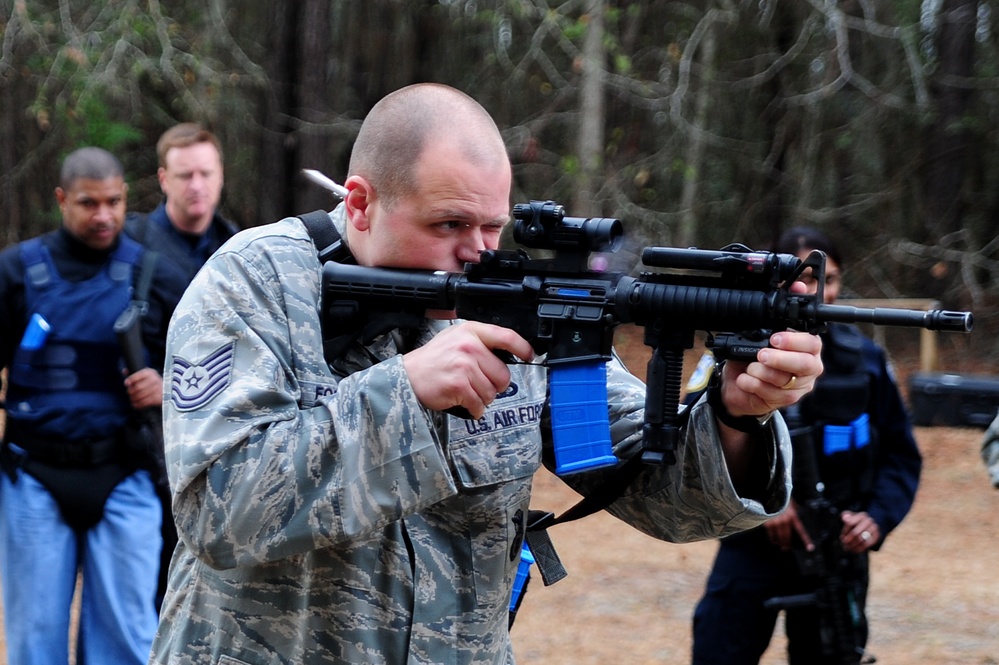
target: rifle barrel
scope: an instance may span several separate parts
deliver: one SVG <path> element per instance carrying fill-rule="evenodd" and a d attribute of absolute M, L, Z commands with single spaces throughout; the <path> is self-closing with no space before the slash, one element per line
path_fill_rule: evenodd
<path fill-rule="evenodd" d="M 861 308 L 844 305 L 818 305 L 819 319 L 826 321 L 850 323 L 856 322 L 883 325 L 918 327 L 936 331 L 971 332 L 973 324 L 973 316 L 971 312 L 965 312 L 942 310 L 932 310 L 928 311 L 887 308 Z"/>

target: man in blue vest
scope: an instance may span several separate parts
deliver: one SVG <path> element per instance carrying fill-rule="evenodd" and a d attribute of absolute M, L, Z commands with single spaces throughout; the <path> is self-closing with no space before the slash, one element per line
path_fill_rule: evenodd
<path fill-rule="evenodd" d="M 13 663 L 65 665 L 68 661 L 71 605 L 79 573 L 83 578 L 76 661 L 98 664 L 145 663 L 157 622 L 154 600 L 159 563 L 161 510 L 150 469 L 150 438 L 141 435 L 141 411 L 161 404 L 162 378 L 152 367 L 162 367 L 166 320 L 163 316 L 163 289 L 141 246 L 123 235 L 127 188 L 120 160 L 102 149 L 89 147 L 72 152 L 63 163 L 55 195 L 62 214 L 62 228 L 0 251 L 0 369 L 8 369 L 7 414 L 0 463 L 0 568 L 8 659 Z M 148 302 L 140 323 L 147 368 L 126 376 L 114 323 L 126 308 L 140 299 Z M 152 282 L 146 298 L 141 285 Z"/>

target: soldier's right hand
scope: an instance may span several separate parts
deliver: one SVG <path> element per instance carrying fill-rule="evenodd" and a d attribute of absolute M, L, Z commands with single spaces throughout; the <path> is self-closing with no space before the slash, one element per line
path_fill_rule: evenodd
<path fill-rule="evenodd" d="M 511 376 L 508 367 L 493 351 L 498 350 L 506 351 L 525 361 L 533 360 L 534 354 L 531 344 L 511 329 L 478 322 L 464 322 L 450 327 L 437 335 L 427 344 L 403 355 L 403 363 L 417 398 L 425 408 L 443 411 L 453 407 L 462 407 L 475 418 L 481 417 L 490 403 L 509 386 Z"/>
<path fill-rule="evenodd" d="M 146 408 L 159 406 L 162 404 L 163 382 L 162 376 L 154 369 L 146 367 L 124 378 L 124 382 L 132 407 L 140 410 Z"/>

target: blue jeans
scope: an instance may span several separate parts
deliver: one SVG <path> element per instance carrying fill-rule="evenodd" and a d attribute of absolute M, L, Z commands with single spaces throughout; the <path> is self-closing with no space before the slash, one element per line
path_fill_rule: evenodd
<path fill-rule="evenodd" d="M 53 497 L 35 478 L 19 469 L 16 483 L 0 472 L 0 570 L 8 662 L 24 665 L 66 665 L 69 657 L 68 639 L 72 601 L 79 570 L 83 577 L 76 661 L 88 665 L 146 663 L 157 624 L 155 599 L 161 543 L 161 507 L 148 471 L 137 471 L 120 482 L 108 497 L 102 519 L 92 528 L 79 534 L 66 524 Z"/>

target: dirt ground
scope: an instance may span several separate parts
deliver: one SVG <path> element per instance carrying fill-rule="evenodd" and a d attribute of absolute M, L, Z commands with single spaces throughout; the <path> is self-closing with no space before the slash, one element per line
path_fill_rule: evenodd
<path fill-rule="evenodd" d="M 885 665 L 924 665 L 946 663 L 965 665 L 999 665 L 999 490 L 992 489 L 977 453 L 983 430 L 958 428 L 916 428 L 916 436 L 924 456 L 924 472 L 914 509 L 872 559 L 872 580 L 868 609 L 871 632 L 869 650 Z M 660 542 L 642 534 L 604 513 L 553 528 L 551 535 L 570 576 L 545 588 L 536 573 L 512 632 L 518 663 L 556 665 L 653 664 L 689 663 L 691 617 L 717 549 L 716 541 L 679 545 Z M 574 503 L 577 495 L 548 473 L 537 478 L 535 504 L 559 512 Z M 781 625 L 762 663 L 772 665 L 786 662 Z"/>
<path fill-rule="evenodd" d="M 912 512 L 873 557 L 868 608 L 870 631 L 869 650 L 883 665 L 999 665 L 999 490 L 992 488 L 978 453 L 984 430 L 971 428 L 920 427 L 913 430 L 925 461 L 920 487 Z M 690 661 L 692 611 L 701 594 L 717 548 L 716 541 L 678 545 L 657 541 L 603 513 L 552 528 L 551 537 L 570 576 L 547 588 L 536 573 L 512 632 L 518 662 L 527 665 L 682 664 Z M 534 505 L 558 513 L 575 503 L 579 497 L 551 474 L 537 477 Z M 918 368 L 918 349 L 910 347 L 892 356 L 903 395 L 909 374 Z M 641 341 L 618 339 L 617 346 L 633 371 L 642 376 L 645 357 Z M 781 623 L 762 662 L 771 665 L 787 662 Z M 959 352 L 941 359 L 944 370 L 989 374 L 990 368 L 964 367 Z"/>
<path fill-rule="evenodd" d="M 868 610 L 871 627 L 870 650 L 883 665 L 999 665 L 999 491 L 991 488 L 978 452 L 983 430 L 934 427 L 914 430 L 924 458 L 924 473 L 915 506 L 905 521 L 872 558 L 872 581 Z M 519 663 L 531 665 L 678 664 L 689 663 L 691 614 L 704 585 L 717 546 L 715 541 L 681 545 L 663 543 L 644 535 L 603 513 L 552 529 L 552 537 L 570 576 L 551 587 L 544 587 L 536 575 L 512 633 Z M 545 471 L 536 480 L 536 506 L 559 512 L 573 504 L 579 497 Z M 641 340 L 617 342 L 630 366 L 641 376 L 644 362 Z M 915 351 L 894 357 L 902 387 L 919 354 Z M 780 625 L 763 664 L 785 663 Z M 7 663 L 0 633 L 0 665 Z"/>

